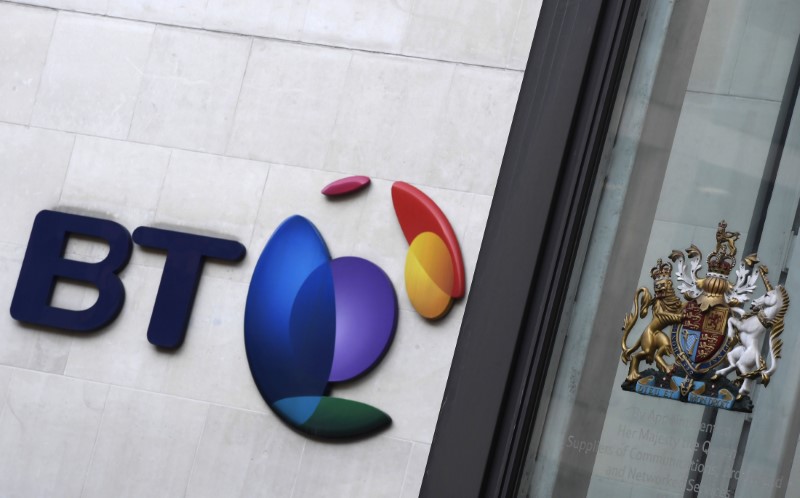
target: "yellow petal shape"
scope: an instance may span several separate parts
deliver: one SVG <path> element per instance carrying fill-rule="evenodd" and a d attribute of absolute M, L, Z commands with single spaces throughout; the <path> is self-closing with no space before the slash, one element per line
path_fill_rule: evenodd
<path fill-rule="evenodd" d="M 410 301 L 419 314 L 428 319 L 435 319 L 444 315 L 449 309 L 452 303 L 451 291 L 453 287 L 454 271 L 450 255 L 446 246 L 439 236 L 431 232 L 423 232 L 412 241 L 407 256 L 405 270 L 406 288 Z"/>

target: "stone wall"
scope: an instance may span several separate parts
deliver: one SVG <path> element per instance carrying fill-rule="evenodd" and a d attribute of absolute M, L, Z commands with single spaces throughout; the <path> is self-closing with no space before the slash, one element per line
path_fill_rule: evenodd
<path fill-rule="evenodd" d="M 8 310 L 34 217 L 43 208 L 112 219 L 129 228 L 157 226 L 236 239 L 249 249 L 241 265 L 206 264 L 184 345 L 174 353 L 156 350 L 145 337 L 164 262 L 163 254 L 137 249 L 121 276 L 128 296 L 120 317 L 107 328 L 86 336 L 21 325 L 3 312 L 0 325 L 0 497 L 93 497 L 414 496 L 418 493 L 466 300 L 461 300 L 442 322 L 428 323 L 413 312 L 404 291 L 403 270 L 407 246 L 395 218 L 390 197 L 391 181 L 405 180 L 421 188 L 445 210 L 461 242 L 469 279 L 473 272 L 541 0 L 137 0 L 32 0 L 0 3 L 0 302 Z M 298 435 L 275 418 L 254 386 L 245 357 L 242 328 L 245 298 L 253 266 L 267 239 L 283 219 L 298 212 L 317 224 L 334 256 L 355 255 L 373 260 L 389 274 L 398 292 L 401 312 L 394 344 L 380 366 L 361 380 L 337 387 L 336 395 L 371 403 L 393 416 L 393 426 L 376 437 L 341 445 L 321 442 Z M 353 174 L 367 174 L 374 180 L 369 190 L 345 201 L 329 202 L 319 192 L 328 182 Z M 59 282 L 53 304 L 74 309 L 88 308 L 98 296 L 92 288 Z M 104 244 L 76 239 L 67 248 L 68 257 L 92 262 L 103 258 Z"/>

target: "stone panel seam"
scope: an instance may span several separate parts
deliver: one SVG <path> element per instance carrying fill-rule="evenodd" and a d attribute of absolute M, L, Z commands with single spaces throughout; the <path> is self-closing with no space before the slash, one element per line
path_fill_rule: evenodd
<path fill-rule="evenodd" d="M 406 45 L 411 32 L 415 13 L 420 0 L 413 0 L 410 7 L 409 14 L 408 25 L 403 35 L 403 38 L 400 47 L 401 52 Z"/>
<path fill-rule="evenodd" d="M 156 205 L 153 212 L 153 218 L 150 222 L 154 224 L 158 216 L 159 209 L 161 205 L 162 198 L 167 178 L 172 167 L 173 150 L 170 150 L 166 168 L 164 168 L 164 172 L 160 183 L 159 192 L 157 198 Z"/>
<path fill-rule="evenodd" d="M 107 391 L 100 423 L 98 426 L 98 432 L 102 425 L 105 414 L 107 400 L 112 389 L 124 390 L 141 394 L 158 396 L 205 405 L 209 412 L 211 407 L 216 407 L 264 416 L 270 416 L 271 412 L 267 410 L 261 411 L 243 407 L 231 405 L 163 392 L 155 391 L 119 384 L 80 377 L 68 374 L 61 374 L 38 370 L 32 368 L 9 365 L 0 365 L 3 367 L 12 370 L 11 380 L 16 371 L 28 372 L 40 375 L 59 377 L 75 381 L 107 387 Z M 430 445 L 430 442 L 388 435 L 381 435 L 380 437 L 400 442 L 409 443 L 413 445 Z M 92 459 L 94 455 L 94 447 L 92 453 Z M 147 340 L 144 336 L 142 340 Z M 208 277 L 211 278 L 220 278 L 218 277 Z M 287 426 L 286 430 L 290 430 Z"/>
<path fill-rule="evenodd" d="M 62 376 L 69 379 L 107 386 L 111 388 L 121 389 L 149 395 L 162 396 L 195 403 L 211 406 L 218 406 L 224 408 L 244 411 L 250 413 L 265 415 L 269 414 L 266 403 L 264 411 L 260 411 L 243 407 L 231 405 L 179 395 L 163 392 L 145 389 L 137 387 L 85 378 L 64 373 Z M 46 375 L 61 375 L 55 373 L 47 372 L 28 368 L 8 366 L 10 368 L 14 368 Z M 141 340 L 146 341 L 146 337 L 144 334 Z"/>
<path fill-rule="evenodd" d="M 255 237 L 255 232 L 258 225 L 258 217 L 261 212 L 263 205 L 267 186 L 272 169 L 268 162 L 267 165 L 267 171 L 265 177 L 264 182 L 261 189 L 261 193 L 258 201 L 258 205 L 256 211 L 256 218 L 253 224 L 249 239 L 247 242 L 246 246 L 249 250 L 252 243 Z M 246 280 L 242 282 L 249 286 L 249 281 Z"/>
<path fill-rule="evenodd" d="M 106 14 L 90 13 L 76 10 L 41 6 L 35 6 L 22 2 L 11 0 L 0 0 L 0 3 L 6 3 L 18 5 L 25 5 L 35 8 L 41 8 L 50 10 L 72 12 L 83 15 L 103 18 L 124 20 L 128 21 L 167 27 L 209 32 L 232 36 L 249 37 L 271 41 L 313 46 L 338 50 L 342 50 L 389 56 L 401 57 L 407 59 L 429 61 L 443 63 L 458 64 L 466 66 L 519 73 L 523 74 L 524 70 L 486 64 L 480 64 L 448 59 L 382 51 L 313 42 L 266 36 L 253 35 L 224 30 L 192 27 L 170 23 L 154 21 L 148 21 L 132 18 L 114 16 Z"/>
<path fill-rule="evenodd" d="M 415 446 L 415 444 L 412 440 L 405 468 L 403 474 L 403 478 L 399 492 L 397 497 L 402 497 L 405 490 L 408 477 L 408 473 Z"/>
<path fill-rule="evenodd" d="M 125 390 L 151 395 L 162 396 L 201 404 L 211 406 L 216 406 L 228 409 L 237 410 L 255 414 L 266 415 L 270 414 L 265 403 L 265 410 L 261 411 L 248 408 L 224 404 L 220 403 L 167 393 L 157 391 L 153 391 L 135 387 L 90 379 L 67 374 L 61 374 L 24 367 L 3 364 L 2 367 L 18 371 L 30 372 L 36 374 L 59 377 L 76 381 Z M 145 335 L 142 340 L 146 340 Z"/>
<path fill-rule="evenodd" d="M 64 191 L 64 187 L 70 170 L 72 166 L 77 139 L 77 135 L 72 134 L 72 145 L 70 151 L 69 158 L 67 164 L 67 166 L 64 170 L 64 174 L 61 182 L 61 186 L 56 206 L 52 206 L 55 208 L 61 205 Z M 39 129 L 38 127 L 28 126 L 27 128 Z M 60 130 L 54 130 L 63 133 L 70 133 Z"/>
<path fill-rule="evenodd" d="M 42 78 L 50 56 L 52 44 L 56 26 L 60 15 L 59 11 L 55 11 L 51 28 L 50 34 L 47 45 L 47 52 L 43 63 L 41 67 L 42 71 L 39 75 L 36 90 L 34 94 L 33 104 L 31 106 L 30 112 L 25 123 L 26 125 L 30 125 L 35 110 L 42 84 Z M 18 5 L 25 5 L 29 8 L 35 8 L 37 7 L 24 4 L 15 4 Z"/>
<path fill-rule="evenodd" d="M 98 423 L 96 431 L 88 464 L 87 464 L 81 487 L 80 495 L 82 498 L 85 494 L 86 486 L 95 455 L 97 442 L 99 438 L 99 435 L 105 419 L 108 398 L 109 398 L 111 390 L 111 386 L 107 384 L 99 383 L 106 386 L 106 393 L 103 405 L 103 409 L 99 423 Z M 61 377 L 70 378 L 62 373 Z M 50 374 L 54 376 L 58 374 Z"/>
<path fill-rule="evenodd" d="M 207 404 L 206 409 L 203 427 L 198 438 L 193 457 L 192 461 L 192 465 L 189 474 L 187 478 L 185 489 L 183 495 L 185 498 L 188 495 L 189 487 L 190 486 L 195 469 L 200 447 L 202 443 L 210 416 L 211 405 Z"/>
<path fill-rule="evenodd" d="M 321 162 L 322 167 L 324 171 L 329 171 L 327 165 L 331 150 L 334 146 L 333 140 L 340 118 L 344 99 L 343 97 L 348 86 L 351 76 L 351 70 L 354 58 L 354 54 L 351 53 L 349 58 L 347 67 L 345 70 L 345 75 L 340 94 L 335 116 L 330 131 L 330 140 L 327 146 Z"/>
<path fill-rule="evenodd" d="M 147 73 L 153 53 L 153 48 L 155 44 L 156 32 L 159 28 L 156 24 L 151 32 L 150 39 L 148 47 L 148 51 L 143 70 L 141 71 L 141 75 L 138 87 L 136 93 L 136 97 L 134 101 L 129 123 L 128 124 L 128 129 L 125 135 L 124 141 L 131 141 L 130 137 L 132 129 L 132 125 L 139 107 L 139 103 L 141 99 L 142 91 L 144 86 Z"/>
<path fill-rule="evenodd" d="M 433 443 L 430 441 L 428 441 L 411 438 L 407 438 L 389 435 L 385 435 L 381 437 L 397 441 L 412 443 L 418 445 L 425 445 L 429 446 Z"/>
<path fill-rule="evenodd" d="M 250 36 L 247 58 L 245 64 L 236 98 L 236 103 L 234 107 L 234 111 L 227 132 L 224 149 L 225 155 L 229 155 L 230 143 L 237 120 L 242 93 L 250 66 L 252 56 L 253 46 L 255 42 L 254 38 Z"/>
<path fill-rule="evenodd" d="M 516 17 L 516 21 L 514 25 L 514 28 L 511 34 L 509 47 L 506 56 L 505 66 L 508 70 L 511 63 L 512 55 L 514 51 L 514 44 L 521 20 L 522 14 L 525 4 L 524 0 L 520 1 L 519 8 Z"/>
<path fill-rule="evenodd" d="M 742 55 L 742 43 L 746 35 L 748 27 L 752 21 L 753 10 L 755 8 L 755 2 L 752 2 L 747 10 L 745 23 L 741 28 L 742 35 L 736 42 L 736 54 L 731 71 L 729 79 L 726 86 L 728 94 L 730 94 L 734 84 L 735 75 Z"/>
<path fill-rule="evenodd" d="M 302 467 L 302 463 L 305 456 L 305 451 L 308 443 L 305 439 L 303 442 L 300 458 L 299 457 L 298 461 L 294 478 L 290 494 L 290 498 L 292 498 L 295 496 L 299 477 Z M 291 429 L 286 428 L 290 431 Z"/>
<path fill-rule="evenodd" d="M 12 370 L 9 375 L 7 381 L 5 382 L 3 394 L 3 402 L 0 406 L 0 425 L 1 427 L 6 412 L 8 403 L 9 403 L 8 398 L 9 394 L 8 393 L 11 383 L 11 381 L 14 375 L 14 370 Z M 14 367 L 3 367 L 11 369 Z"/>
<path fill-rule="evenodd" d="M 79 132 L 68 131 L 57 128 L 53 128 L 33 125 L 24 125 L 23 124 L 0 120 L 0 122 L 7 125 L 69 134 L 75 136 L 81 136 L 105 140 L 111 140 L 120 142 L 160 148 L 215 156 L 225 158 L 239 159 L 263 164 L 271 166 L 280 166 L 292 168 L 298 168 L 325 173 L 338 173 L 346 175 L 351 173 L 335 170 L 328 170 L 321 167 L 307 166 L 296 164 L 291 164 L 253 159 L 245 156 L 221 154 L 219 153 L 189 149 L 181 147 L 169 146 L 134 140 L 95 135 Z M 427 184 L 419 182 L 414 182 L 415 186 L 441 190 L 446 191 L 460 193 L 480 195 L 491 197 L 494 195 L 470 190 L 463 190 L 444 186 Z M 379 176 L 371 175 L 371 180 L 380 180 L 390 182 L 398 181 L 398 178 L 387 178 Z"/>
<path fill-rule="evenodd" d="M 767 102 L 779 104 L 783 101 L 778 100 L 760 97 L 756 97 L 726 93 L 718 93 L 706 91 L 698 90 L 688 90 L 687 88 L 686 93 L 689 94 L 706 95 L 719 97 L 723 97 L 734 98 L 753 101 Z"/>

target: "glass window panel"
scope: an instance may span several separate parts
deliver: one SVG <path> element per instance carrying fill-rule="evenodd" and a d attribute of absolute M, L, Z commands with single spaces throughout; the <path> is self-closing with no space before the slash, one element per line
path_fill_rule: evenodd
<path fill-rule="evenodd" d="M 667 2 L 643 2 L 639 30 L 629 58 L 630 79 L 623 83 L 617 104 L 620 115 L 601 169 L 596 207 L 585 230 L 585 250 L 571 284 L 575 297 L 562 318 L 556 352 L 551 363 L 551 387 L 538 415 L 519 496 L 667 497 L 800 496 L 800 456 L 796 451 L 800 427 L 800 362 L 793 359 L 800 355 L 800 248 L 796 245 L 800 200 L 800 114 L 797 104 L 800 21 L 800 1 L 726 0 Z M 720 220 L 738 234 L 736 265 L 749 253 L 757 253 L 773 287 L 780 283 L 797 302 L 786 314 L 782 358 L 767 387 L 757 383 L 750 396 L 755 406 L 752 414 L 663 399 L 620 389 L 630 371 L 620 360 L 623 317 L 630 312 L 636 289 L 644 286 L 654 293 L 651 269 L 659 258 L 665 263 L 674 248 L 685 252 L 694 243 L 703 253 L 698 277 L 708 276 L 707 256 L 716 248 Z M 713 351 L 713 336 L 703 324 L 694 339 L 684 339 Z M 653 317 L 652 313 L 634 323 L 627 344 L 630 348 Z M 769 340 L 756 344 L 770 368 Z M 761 279 L 750 300 L 766 294 L 765 283 Z M 664 361 L 672 368 L 676 356 L 670 347 Z M 670 324 L 656 340 L 672 339 Z M 656 369 L 655 363 L 643 361 L 638 370 Z M 677 291 L 676 262 L 670 278 Z M 682 372 L 670 371 L 664 378 L 671 381 Z M 737 281 L 734 267 L 728 282 Z"/>

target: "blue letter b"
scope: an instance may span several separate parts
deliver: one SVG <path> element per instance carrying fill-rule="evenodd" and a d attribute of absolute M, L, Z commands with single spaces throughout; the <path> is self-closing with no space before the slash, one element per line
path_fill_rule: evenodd
<path fill-rule="evenodd" d="M 132 245 L 129 232 L 121 225 L 111 221 L 65 213 L 43 210 L 36 217 L 11 306 L 11 316 L 22 322 L 76 332 L 86 332 L 98 329 L 114 320 L 122 308 L 125 296 L 124 287 L 117 274 L 125 267 L 131 255 Z M 52 307 L 50 303 L 58 278 L 94 285 L 99 290 L 99 296 L 96 303 L 88 309 L 78 311 Z M 63 255 L 70 234 L 82 235 L 103 240 L 109 244 L 109 254 L 102 262 L 90 263 L 65 259 Z"/>

